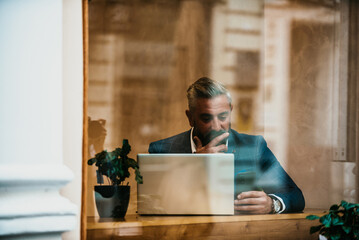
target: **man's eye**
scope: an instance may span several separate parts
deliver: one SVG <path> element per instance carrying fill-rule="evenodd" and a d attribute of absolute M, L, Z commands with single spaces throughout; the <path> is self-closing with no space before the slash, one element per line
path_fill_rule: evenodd
<path fill-rule="evenodd" d="M 218 119 L 222 121 L 226 120 L 228 116 L 226 115 L 221 115 L 217 117 L 220 118 Z"/>
<path fill-rule="evenodd" d="M 211 121 L 211 117 L 203 117 L 201 118 L 203 122 L 207 122 Z"/>

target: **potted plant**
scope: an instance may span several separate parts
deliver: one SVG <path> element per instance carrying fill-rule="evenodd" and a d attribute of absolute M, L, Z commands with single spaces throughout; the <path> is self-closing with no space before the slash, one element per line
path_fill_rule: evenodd
<path fill-rule="evenodd" d="M 129 168 L 135 169 L 135 180 L 140 184 L 143 182 L 137 162 L 133 159 L 127 156 L 131 150 L 128 140 L 124 138 L 122 148 L 117 148 L 111 152 L 104 150 L 96 154 L 95 157 L 88 160 L 88 165 L 92 165 L 95 163 L 98 169 L 97 172 L 97 182 L 101 184 L 94 187 L 96 206 L 100 217 L 103 218 L 109 217 L 116 218 L 123 218 L 126 214 L 129 202 L 130 194 L 130 189 L 129 182 L 125 186 L 125 181 L 130 175 Z M 103 181 L 103 176 L 106 176 L 107 179 L 111 185 L 102 185 Z"/>
<path fill-rule="evenodd" d="M 332 205 L 329 210 L 329 213 L 320 217 L 315 215 L 310 215 L 305 218 L 310 220 L 314 220 L 319 219 L 321 225 L 311 227 L 310 232 L 312 234 L 319 231 L 319 235 L 320 234 L 325 237 L 329 240 L 350 240 L 359 239 L 359 214 L 358 212 L 359 208 L 359 204 L 349 203 L 345 201 L 341 201 L 340 205 Z"/>

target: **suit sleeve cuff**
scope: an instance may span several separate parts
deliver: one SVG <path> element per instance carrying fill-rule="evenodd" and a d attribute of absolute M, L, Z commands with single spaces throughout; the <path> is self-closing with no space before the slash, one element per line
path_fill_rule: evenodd
<path fill-rule="evenodd" d="M 274 194 L 267 194 L 270 196 L 274 197 L 278 200 L 280 201 L 281 205 L 282 206 L 280 211 L 277 213 L 281 213 L 285 211 L 286 207 L 282 199 L 283 198 L 281 198 Z"/>

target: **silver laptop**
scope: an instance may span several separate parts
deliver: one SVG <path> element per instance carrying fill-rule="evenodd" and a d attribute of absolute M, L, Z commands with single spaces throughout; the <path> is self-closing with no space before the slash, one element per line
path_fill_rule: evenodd
<path fill-rule="evenodd" d="M 234 154 L 138 154 L 137 158 L 143 178 L 143 184 L 138 184 L 138 213 L 142 215 L 234 215 Z"/>

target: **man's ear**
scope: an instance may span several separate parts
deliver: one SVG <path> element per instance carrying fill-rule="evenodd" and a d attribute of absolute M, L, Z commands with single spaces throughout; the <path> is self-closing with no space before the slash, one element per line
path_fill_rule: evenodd
<path fill-rule="evenodd" d="M 191 127 L 194 127 L 194 121 L 193 116 L 190 110 L 186 110 L 186 115 L 188 119 L 189 123 Z"/>

